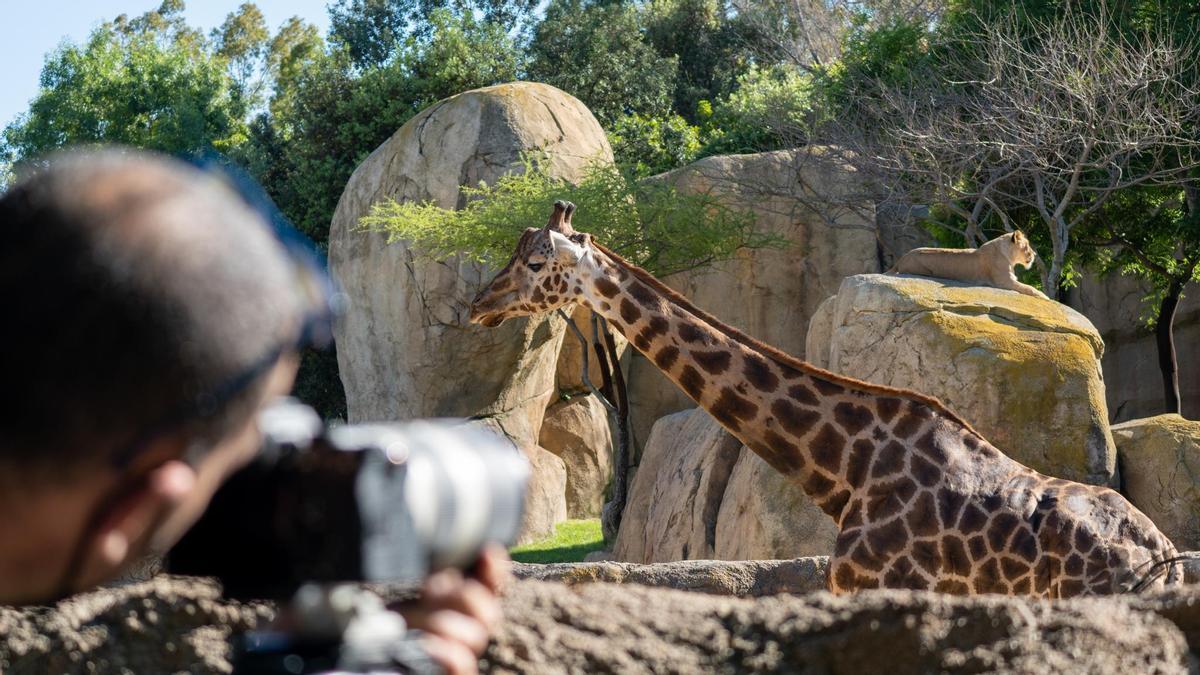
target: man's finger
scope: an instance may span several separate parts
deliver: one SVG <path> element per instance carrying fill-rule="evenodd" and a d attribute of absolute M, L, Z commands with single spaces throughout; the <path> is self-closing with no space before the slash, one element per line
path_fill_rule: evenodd
<path fill-rule="evenodd" d="M 476 675 L 478 671 L 478 662 L 476 656 L 464 646 L 455 642 L 446 640 L 436 635 L 426 634 L 421 639 L 422 646 L 430 657 L 445 669 L 448 675 Z"/>

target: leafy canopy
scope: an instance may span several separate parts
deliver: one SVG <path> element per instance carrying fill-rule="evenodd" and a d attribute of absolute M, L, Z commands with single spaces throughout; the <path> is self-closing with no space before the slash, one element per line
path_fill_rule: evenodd
<path fill-rule="evenodd" d="M 660 277 L 707 265 L 733 256 L 741 248 L 781 248 L 787 243 L 782 237 L 756 230 L 753 213 L 726 208 L 716 197 L 706 194 L 682 194 L 664 181 L 637 181 L 612 166 L 594 164 L 577 185 L 548 175 L 542 159 L 526 156 L 523 172 L 502 176 L 495 184 L 461 188 L 468 204 L 460 210 L 444 209 L 432 203 L 384 201 L 373 205 L 370 213 L 359 221 L 365 230 L 387 233 L 389 242 L 408 239 L 421 254 L 439 261 L 455 255 L 501 267 L 511 255 L 515 243 L 526 227 L 543 225 L 553 201 L 566 199 L 578 205 L 573 224 L 625 258 Z"/>

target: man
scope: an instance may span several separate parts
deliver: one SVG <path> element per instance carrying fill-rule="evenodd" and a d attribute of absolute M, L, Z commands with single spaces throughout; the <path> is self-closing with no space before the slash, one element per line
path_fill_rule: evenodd
<path fill-rule="evenodd" d="M 222 481 L 253 457 L 261 441 L 254 419 L 262 407 L 290 390 L 296 372 L 299 338 L 313 303 L 292 261 L 260 215 L 216 177 L 174 161 L 124 149 L 59 156 L 0 196 L 0 280 L 4 321 L 0 341 L 0 535 L 0 603 L 39 603 L 90 588 L 111 579 L 150 552 L 166 551 L 197 519 Z M 487 554 L 477 581 L 450 572 L 429 579 L 424 601 L 408 612 L 409 625 L 426 630 L 429 653 L 454 673 L 472 672 L 499 612 L 494 594 L 504 572 L 502 551 Z"/>

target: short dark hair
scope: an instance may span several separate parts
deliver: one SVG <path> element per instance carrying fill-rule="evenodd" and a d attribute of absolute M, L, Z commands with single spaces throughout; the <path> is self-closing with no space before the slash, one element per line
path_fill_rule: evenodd
<path fill-rule="evenodd" d="M 105 459 L 146 432 L 147 427 L 201 400 L 279 348 L 297 324 L 301 309 L 291 266 L 261 217 L 214 177 L 175 160 L 128 150 L 106 150 L 59 155 L 0 195 L 0 311 L 6 317 L 0 339 L 0 463 L 65 468 Z M 215 440 L 246 420 L 261 391 L 261 380 L 188 422 L 195 437 Z"/>

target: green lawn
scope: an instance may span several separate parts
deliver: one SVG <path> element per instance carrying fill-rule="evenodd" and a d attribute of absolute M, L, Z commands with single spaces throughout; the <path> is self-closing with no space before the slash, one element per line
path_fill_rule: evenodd
<path fill-rule="evenodd" d="M 559 524 L 553 537 L 549 539 L 516 547 L 510 550 L 513 560 L 526 563 L 581 562 L 586 554 L 603 549 L 604 545 L 599 518 L 585 520 L 569 520 Z"/>

